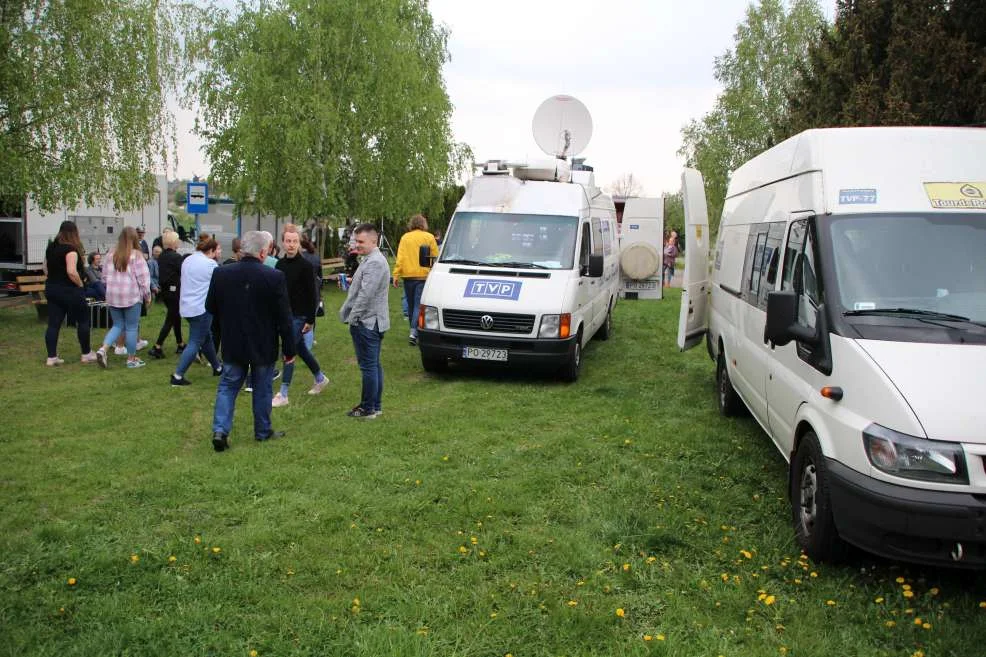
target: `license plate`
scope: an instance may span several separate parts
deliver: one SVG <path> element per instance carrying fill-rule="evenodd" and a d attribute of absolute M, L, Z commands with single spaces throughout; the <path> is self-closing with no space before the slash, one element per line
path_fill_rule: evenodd
<path fill-rule="evenodd" d="M 463 346 L 463 358 L 492 361 L 508 361 L 508 349 L 499 349 L 468 346 Z"/>
<path fill-rule="evenodd" d="M 625 281 L 625 289 L 630 290 L 650 290 L 657 289 L 657 281 Z"/>

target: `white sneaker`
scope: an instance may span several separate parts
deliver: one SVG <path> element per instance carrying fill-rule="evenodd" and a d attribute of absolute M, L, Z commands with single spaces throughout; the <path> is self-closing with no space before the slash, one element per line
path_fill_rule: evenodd
<path fill-rule="evenodd" d="M 284 396 L 279 392 L 273 397 L 271 406 L 274 408 L 287 406 L 289 404 L 289 400 L 287 396 Z"/>
<path fill-rule="evenodd" d="M 136 344 L 136 350 L 139 351 L 147 347 L 149 343 L 147 340 L 143 339 L 138 339 L 137 343 Z"/>
<path fill-rule="evenodd" d="M 96 351 L 97 362 L 101 368 L 105 369 L 108 365 L 107 358 L 107 354 L 104 346 Z"/>
<path fill-rule="evenodd" d="M 63 364 L 64 360 L 56 356 L 57 357 L 46 358 L 46 366 L 51 367 L 59 366 Z"/>
<path fill-rule="evenodd" d="M 91 351 L 87 354 L 83 354 L 81 357 L 81 363 L 90 363 L 97 362 L 97 354 L 93 351 Z"/>
<path fill-rule="evenodd" d="M 315 382 L 312 387 L 308 392 L 309 395 L 316 395 L 320 394 L 322 390 L 330 384 L 330 380 L 326 377 L 320 382 Z"/>
<path fill-rule="evenodd" d="M 114 349 L 114 354 L 118 356 L 124 356 L 129 355 L 125 346 L 115 346 Z"/>

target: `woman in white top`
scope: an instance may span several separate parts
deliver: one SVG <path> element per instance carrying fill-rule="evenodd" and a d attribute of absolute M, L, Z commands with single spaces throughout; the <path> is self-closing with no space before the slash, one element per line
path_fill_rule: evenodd
<path fill-rule="evenodd" d="M 221 375 L 222 367 L 218 359 L 211 333 L 212 315 L 205 310 L 205 302 L 214 270 L 218 265 L 217 260 L 221 255 L 221 249 L 216 240 L 207 234 L 201 234 L 195 252 L 184 260 L 181 269 L 179 312 L 189 323 L 190 334 L 188 342 L 170 379 L 171 386 L 183 386 L 192 383 L 185 378 L 185 373 L 201 351 L 212 367 L 214 376 Z"/>

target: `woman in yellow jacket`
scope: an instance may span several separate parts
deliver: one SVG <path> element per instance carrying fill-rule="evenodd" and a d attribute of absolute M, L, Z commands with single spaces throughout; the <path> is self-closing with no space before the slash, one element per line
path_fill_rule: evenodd
<path fill-rule="evenodd" d="M 435 238 L 427 229 L 427 219 L 419 214 L 411 218 L 408 232 L 401 237 L 397 252 L 396 261 L 393 271 L 393 284 L 396 289 L 402 279 L 404 283 L 404 289 L 408 304 L 410 329 L 409 344 L 416 347 L 418 334 L 417 321 L 421 296 L 430 267 L 422 267 L 419 263 L 419 255 L 421 246 L 428 246 L 432 257 L 437 257 L 439 251 Z"/>

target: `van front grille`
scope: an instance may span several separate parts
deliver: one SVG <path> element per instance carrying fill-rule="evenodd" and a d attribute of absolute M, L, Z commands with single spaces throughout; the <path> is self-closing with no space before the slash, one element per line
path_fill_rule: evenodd
<path fill-rule="evenodd" d="M 535 315 L 474 311 L 445 309 L 442 313 L 445 328 L 456 330 L 487 331 L 493 333 L 530 334 L 534 328 Z M 488 317 L 492 319 L 492 325 L 484 329 L 482 317 Z"/>

